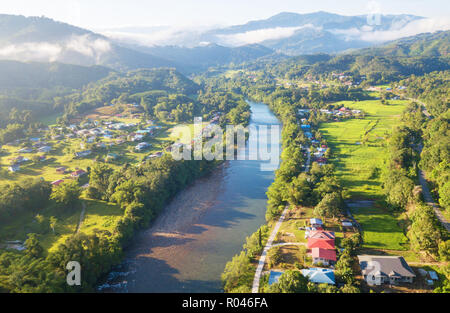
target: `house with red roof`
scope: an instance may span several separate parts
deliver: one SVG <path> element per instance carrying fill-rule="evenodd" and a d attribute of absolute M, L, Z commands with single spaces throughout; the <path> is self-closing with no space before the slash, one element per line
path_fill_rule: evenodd
<path fill-rule="evenodd" d="M 59 186 L 60 184 L 64 182 L 65 181 L 61 179 L 59 180 L 58 180 L 51 182 L 51 185 L 55 186 Z"/>
<path fill-rule="evenodd" d="M 73 178 L 77 178 L 86 174 L 87 174 L 87 172 L 81 169 L 76 171 L 75 171 L 71 173 L 71 175 Z"/>
<path fill-rule="evenodd" d="M 310 249 L 314 248 L 331 249 L 335 249 L 335 244 L 334 239 L 330 239 L 312 238 L 308 238 L 307 247 Z"/>
<path fill-rule="evenodd" d="M 329 240 L 333 240 L 335 239 L 335 235 L 334 232 L 330 231 L 320 230 L 314 230 L 309 232 L 309 238 L 313 238 Z"/>
<path fill-rule="evenodd" d="M 325 265 L 329 265 L 335 262 L 336 262 L 336 250 L 332 249 L 312 248 L 311 255 L 313 260 L 313 264 L 321 263 Z"/>

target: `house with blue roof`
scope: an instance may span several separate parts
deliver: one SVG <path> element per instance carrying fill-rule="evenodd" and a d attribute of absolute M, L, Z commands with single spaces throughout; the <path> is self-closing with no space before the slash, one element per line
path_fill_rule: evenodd
<path fill-rule="evenodd" d="M 310 125 L 306 124 L 302 124 L 301 127 L 301 129 L 309 129 L 312 127 Z"/>
<path fill-rule="evenodd" d="M 330 269 L 322 268 L 308 268 L 310 269 L 305 269 L 301 270 L 303 276 L 307 277 L 309 281 L 314 283 L 321 284 L 325 283 L 334 285 L 335 283 L 335 278 L 334 271 Z"/>

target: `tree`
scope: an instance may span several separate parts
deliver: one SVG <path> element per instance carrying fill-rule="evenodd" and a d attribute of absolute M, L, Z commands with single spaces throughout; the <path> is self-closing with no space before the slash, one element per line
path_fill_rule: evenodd
<path fill-rule="evenodd" d="M 248 257 L 243 250 L 241 253 L 233 257 L 231 261 L 226 264 L 225 269 L 221 277 L 224 287 L 224 292 L 232 292 L 237 288 L 244 286 L 248 286 L 247 292 L 251 291 L 250 290 L 254 272 L 251 265 Z"/>
<path fill-rule="evenodd" d="M 448 241 L 443 241 L 440 243 L 439 244 L 439 252 L 440 260 L 445 262 L 450 260 L 450 240 L 446 240 Z"/>
<path fill-rule="evenodd" d="M 340 288 L 340 292 L 343 293 L 360 293 L 360 289 L 357 287 L 353 285 L 349 284 L 346 284 Z"/>
<path fill-rule="evenodd" d="M 331 193 L 327 194 L 324 197 L 315 208 L 314 210 L 314 214 L 324 217 L 335 217 L 340 213 L 340 209 L 342 205 L 342 199 L 340 194 L 336 192 Z"/>
<path fill-rule="evenodd" d="M 34 258 L 40 258 L 42 255 L 44 250 L 40 244 L 36 234 L 34 233 L 30 233 L 29 235 L 28 233 L 28 238 L 25 242 L 26 252 L 27 255 Z"/>
<path fill-rule="evenodd" d="M 53 232 L 54 235 L 55 233 L 55 228 L 58 221 L 56 217 L 52 216 L 51 216 L 49 220 L 49 224 Z"/>
<path fill-rule="evenodd" d="M 441 235 L 438 229 L 438 224 L 435 216 L 433 211 L 430 207 L 423 205 L 418 205 L 411 217 L 412 223 L 409 231 L 408 236 L 410 240 L 412 248 L 417 251 L 424 251 L 432 255 L 436 256 L 439 254 L 439 250 L 438 245 L 441 240 Z"/>
<path fill-rule="evenodd" d="M 281 262 L 282 258 L 281 250 L 280 247 L 274 247 L 270 249 L 267 254 L 269 258 L 269 267 L 271 268 L 275 266 Z"/>
<path fill-rule="evenodd" d="M 89 183 L 89 187 L 88 192 L 90 197 L 97 199 L 108 200 L 108 193 L 107 193 L 110 182 L 110 178 L 113 173 L 113 169 L 104 164 L 98 162 L 90 169 L 89 179 L 90 177 Z"/>
<path fill-rule="evenodd" d="M 79 186 L 77 181 L 73 180 L 67 181 L 62 183 L 54 189 L 51 195 L 51 199 L 55 200 L 58 203 L 62 204 L 67 207 L 72 208 L 76 205 L 79 199 L 81 193 L 81 189 Z"/>
<path fill-rule="evenodd" d="M 279 279 L 277 283 L 272 284 L 269 289 L 269 292 L 276 293 L 304 293 L 308 291 L 308 279 L 302 275 L 300 271 L 292 270 L 288 270 L 282 274 Z"/>

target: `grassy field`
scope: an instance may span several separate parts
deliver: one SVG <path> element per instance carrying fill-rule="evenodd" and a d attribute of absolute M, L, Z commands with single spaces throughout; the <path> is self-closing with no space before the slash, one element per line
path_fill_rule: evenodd
<path fill-rule="evenodd" d="M 24 214 L 17 218 L 11 223 L 0 226 L 0 237 L 10 240 L 15 240 L 26 241 L 28 233 L 37 233 L 40 243 L 45 250 L 49 252 L 54 251 L 58 245 L 65 242 L 65 240 L 76 232 L 80 219 L 80 215 L 82 210 L 81 205 L 73 209 L 62 208 L 51 201 L 48 207 L 44 208 L 36 214 L 29 213 Z M 92 234 L 95 229 L 101 230 L 112 231 L 118 220 L 123 214 L 123 210 L 114 204 L 86 199 L 83 199 L 86 205 L 86 209 L 80 232 L 87 234 Z M 51 216 L 56 217 L 57 221 L 55 228 L 55 233 L 49 228 L 48 223 Z M 39 223 L 36 215 L 38 214 L 43 217 L 43 222 Z"/>
<path fill-rule="evenodd" d="M 366 199 L 377 199 L 382 196 L 381 181 L 380 173 L 386 159 L 386 139 L 399 118 L 406 105 L 407 101 L 391 101 L 391 105 L 382 105 L 379 100 L 370 100 L 357 102 L 347 101 L 337 102 L 350 108 L 362 110 L 365 114 L 365 119 L 351 119 L 340 122 L 323 123 L 320 128 L 321 132 L 331 148 L 335 158 L 330 160 L 336 167 L 336 174 L 342 182 L 343 186 L 347 188 L 353 198 L 358 197 Z"/>
<path fill-rule="evenodd" d="M 322 123 L 320 130 L 331 148 L 334 158 L 329 160 L 336 166 L 336 173 L 342 184 L 348 190 L 351 200 L 381 200 L 383 195 L 381 174 L 386 165 L 387 153 L 386 140 L 396 124 L 408 101 L 390 101 L 390 105 L 382 105 L 379 100 L 357 101 L 359 102 L 345 101 L 338 103 L 350 108 L 362 110 L 365 114 L 364 119 L 352 119 L 340 122 Z M 399 219 L 374 202 L 372 206 L 352 207 L 352 214 L 361 225 L 364 232 L 364 248 L 384 250 L 394 250 L 403 251 L 408 250 L 405 237 L 399 223 Z"/>
<path fill-rule="evenodd" d="M 398 223 L 398 219 L 388 212 L 385 211 L 381 208 L 375 205 L 369 208 L 356 208 L 352 209 L 352 213 L 356 220 L 359 222 L 363 229 L 364 247 L 369 248 L 385 250 L 408 250 L 408 246 L 406 243 L 407 239 Z"/>

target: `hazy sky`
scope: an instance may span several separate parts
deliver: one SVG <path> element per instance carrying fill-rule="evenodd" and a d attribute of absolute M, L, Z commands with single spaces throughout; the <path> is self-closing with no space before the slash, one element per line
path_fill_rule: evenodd
<path fill-rule="evenodd" d="M 240 24 L 252 20 L 266 18 L 281 12 L 289 12 L 306 13 L 322 10 L 347 15 L 367 14 L 374 10 L 379 10 L 383 14 L 412 14 L 429 17 L 450 17 L 450 0 L 444 0 L 317 0 L 205 0 L 85 0 L 0 0 L 0 13 L 9 14 L 19 14 L 29 16 L 46 16 L 54 19 L 90 29 L 96 29 L 129 26 L 142 26 L 165 25 L 177 26 L 222 25 Z"/>

